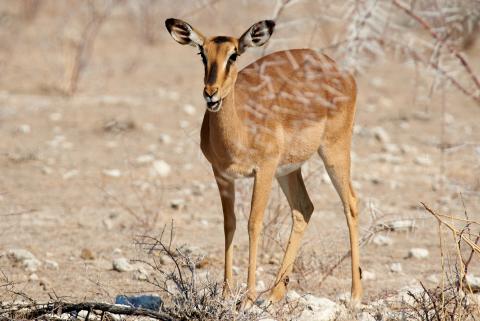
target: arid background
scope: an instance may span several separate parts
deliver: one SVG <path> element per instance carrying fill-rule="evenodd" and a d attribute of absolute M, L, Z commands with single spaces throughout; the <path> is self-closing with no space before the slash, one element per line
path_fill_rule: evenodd
<path fill-rule="evenodd" d="M 0 4 L 0 249 L 0 270 L 5 280 L 15 283 L 15 289 L 39 301 L 55 297 L 112 301 L 116 294 L 147 293 L 156 289 L 143 280 L 151 271 L 136 261 L 146 256 L 134 240 L 143 235 L 157 236 L 173 222 L 175 244 L 183 244 L 195 254 L 206 256 L 198 270 L 221 282 L 223 270 L 223 221 L 219 197 L 210 167 L 199 148 L 199 131 L 205 108 L 202 96 L 203 66 L 194 48 L 177 44 L 166 31 L 163 20 L 170 17 L 182 18 L 207 35 L 241 35 L 252 23 L 278 15 L 276 30 L 267 48 L 254 49 L 237 60 L 242 67 L 268 52 L 295 47 L 325 48 L 349 36 L 349 18 L 321 18 L 329 14 L 336 17 L 350 1 L 333 6 L 327 1 L 296 1 L 278 12 L 277 1 L 122 1 L 113 4 L 99 1 L 26 1 L 2 0 Z M 439 213 L 480 220 L 480 103 L 433 72 L 391 49 L 380 54 L 364 52 L 357 64 L 358 102 L 352 150 L 352 174 L 361 212 L 360 234 L 366 240 L 361 249 L 361 265 L 364 273 L 365 303 L 420 282 L 430 285 L 440 282 L 442 270 L 438 221 L 422 207 L 421 201 Z M 288 288 L 333 299 L 350 290 L 350 263 L 348 258 L 335 265 L 349 250 L 347 228 L 341 204 L 318 157 L 307 163 L 303 171 L 315 209 Z M 266 216 L 258 269 L 259 288 L 268 289 L 276 273 L 291 224 L 287 202 L 275 182 Z M 251 182 L 247 180 L 237 183 L 237 225 L 234 260 L 236 281 L 245 283 L 248 253 L 247 227 Z M 475 74 L 480 75 L 480 41 L 474 31 L 466 44 L 457 44 Z M 388 10 L 398 24 L 427 41 L 429 34 L 403 16 L 401 10 L 391 5 Z M 28 249 L 42 264 L 28 269 L 6 255 L 12 249 Z M 445 261 L 453 264 L 457 260 L 451 233 L 444 229 Z M 123 256 L 129 260 L 133 270 L 121 273 L 112 269 L 112 261 Z M 403 219 L 415 227 L 402 230 L 381 227 Z M 326 52 L 341 63 L 354 52 L 334 50 Z M 408 257 L 412 248 L 426 248 L 430 253 L 423 259 Z M 480 263 L 476 256 L 467 271 L 479 277 Z M 77 57 L 79 78 L 72 86 L 72 75 Z M 465 69 L 459 64 L 454 77 L 465 78 Z"/>

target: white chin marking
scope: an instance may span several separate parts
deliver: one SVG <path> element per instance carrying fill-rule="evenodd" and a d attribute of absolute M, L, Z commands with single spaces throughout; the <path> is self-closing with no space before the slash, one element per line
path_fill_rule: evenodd
<path fill-rule="evenodd" d="M 211 111 L 212 112 L 218 112 L 220 109 L 222 104 L 222 100 L 220 100 L 216 102 L 207 102 L 207 110 Z"/>

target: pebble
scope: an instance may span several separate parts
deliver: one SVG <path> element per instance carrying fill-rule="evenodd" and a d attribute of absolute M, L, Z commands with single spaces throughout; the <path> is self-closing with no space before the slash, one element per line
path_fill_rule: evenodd
<path fill-rule="evenodd" d="M 427 155 L 422 155 L 420 156 L 416 156 L 414 160 L 415 164 L 417 164 L 423 166 L 428 166 L 432 165 L 432 161 L 430 157 Z"/>
<path fill-rule="evenodd" d="M 122 257 L 123 258 L 118 258 L 114 259 L 112 263 L 113 269 L 119 272 L 128 272 L 133 270 L 133 267 L 126 258 Z"/>
<path fill-rule="evenodd" d="M 45 263 L 45 267 L 52 270 L 57 270 L 59 269 L 59 265 L 56 261 L 50 260 L 46 260 L 44 261 Z"/>
<path fill-rule="evenodd" d="M 146 164 L 150 163 L 154 161 L 154 157 L 153 156 L 149 154 L 144 154 L 146 155 L 141 155 L 136 158 L 136 163 L 140 165 Z"/>
<path fill-rule="evenodd" d="M 41 262 L 35 258 L 31 259 L 27 259 L 22 262 L 24 269 L 28 272 L 36 272 L 41 265 Z"/>
<path fill-rule="evenodd" d="M 38 275 L 34 273 L 33 273 L 29 275 L 28 280 L 31 281 L 38 281 L 39 279 Z"/>
<path fill-rule="evenodd" d="M 68 180 L 75 177 L 79 175 L 79 171 L 75 169 L 68 171 L 63 174 L 62 177 L 64 180 Z"/>
<path fill-rule="evenodd" d="M 399 220 L 388 223 L 387 226 L 390 230 L 395 231 L 413 230 L 415 227 L 415 220 L 412 220 L 407 219 L 403 220 Z"/>
<path fill-rule="evenodd" d="M 377 139 L 380 143 L 384 144 L 387 144 L 391 142 L 390 136 L 389 135 L 386 130 L 382 127 L 376 127 L 372 129 L 372 133 L 376 140 Z"/>
<path fill-rule="evenodd" d="M 394 273 L 399 273 L 403 271 L 401 263 L 392 263 L 390 266 L 390 271 Z"/>
<path fill-rule="evenodd" d="M 136 268 L 133 275 L 133 279 L 136 280 L 143 281 L 148 280 L 148 273 L 144 268 L 140 267 Z"/>
<path fill-rule="evenodd" d="M 389 246 L 393 244 L 393 240 L 389 237 L 384 235 L 378 234 L 380 235 L 375 235 L 372 240 L 372 241 L 375 245 L 382 246 Z"/>
<path fill-rule="evenodd" d="M 423 248 L 413 248 L 409 250 L 408 258 L 423 259 L 428 258 L 429 254 L 429 252 L 427 249 Z"/>
<path fill-rule="evenodd" d="M 170 175 L 171 169 L 170 165 L 166 162 L 162 160 L 155 160 L 153 164 L 153 168 L 156 174 L 161 177 L 166 177 Z"/>
<path fill-rule="evenodd" d="M 28 134 L 31 132 L 31 128 L 30 125 L 26 124 L 22 124 L 17 127 L 17 132 L 24 134 Z"/>
<path fill-rule="evenodd" d="M 167 134 L 161 134 L 159 137 L 159 141 L 164 144 L 168 145 L 169 144 L 172 142 L 171 136 Z"/>
<path fill-rule="evenodd" d="M 118 169 L 106 169 L 102 171 L 103 175 L 110 177 L 114 177 L 115 178 L 122 176 L 122 174 L 120 170 Z"/>
<path fill-rule="evenodd" d="M 365 270 L 363 271 L 362 272 L 362 280 L 368 281 L 369 280 L 375 280 L 376 278 L 376 274 L 374 272 L 370 272 L 370 271 Z"/>
<path fill-rule="evenodd" d="M 311 320 L 320 321 L 332 321 L 336 319 L 337 315 L 340 311 L 340 306 L 334 302 L 326 298 L 322 298 L 313 296 L 308 294 L 301 299 L 302 303 L 306 306 L 306 309 L 302 311 L 297 321 L 313 321 Z"/>
<path fill-rule="evenodd" d="M 185 200 L 181 199 L 173 199 L 172 201 L 171 199 L 170 205 L 172 209 L 179 210 L 185 207 Z"/>
<path fill-rule="evenodd" d="M 196 109 L 193 105 L 189 104 L 185 104 L 187 105 L 184 105 L 183 110 L 186 114 L 191 116 L 195 114 L 196 113 Z"/>
<path fill-rule="evenodd" d="M 21 262 L 28 259 L 36 259 L 36 258 L 32 253 L 27 250 L 23 249 L 11 249 L 7 251 L 7 256 L 17 262 Z"/>
<path fill-rule="evenodd" d="M 473 292 L 477 292 L 480 291 L 480 277 L 475 276 L 471 274 L 467 274 L 466 276 L 466 280 L 467 284 L 471 287 Z"/>

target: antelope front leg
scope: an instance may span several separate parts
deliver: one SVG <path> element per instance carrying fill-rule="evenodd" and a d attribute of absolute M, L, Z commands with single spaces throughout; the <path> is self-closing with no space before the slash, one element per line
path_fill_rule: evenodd
<path fill-rule="evenodd" d="M 248 223 L 249 243 L 249 260 L 247 286 L 247 298 L 252 304 L 256 299 L 256 262 L 259 237 L 263 222 L 264 213 L 268 200 L 276 167 L 276 165 L 272 166 L 264 167 L 255 172 L 255 178 L 251 206 L 251 211 Z"/>
<path fill-rule="evenodd" d="M 235 193 L 235 188 L 234 181 L 228 179 L 221 175 L 221 173 L 214 168 L 213 170 L 219 191 L 220 195 L 224 217 L 225 252 L 224 277 L 224 283 L 223 296 L 230 294 L 233 283 L 232 264 L 233 266 L 233 239 L 236 227 L 236 219 L 234 211 Z"/>

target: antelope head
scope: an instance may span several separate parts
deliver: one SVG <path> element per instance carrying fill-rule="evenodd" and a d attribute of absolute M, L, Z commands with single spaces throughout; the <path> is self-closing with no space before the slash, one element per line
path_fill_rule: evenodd
<path fill-rule="evenodd" d="M 275 22 L 271 20 L 265 20 L 258 22 L 253 25 L 239 38 L 224 36 L 219 36 L 207 38 L 187 23 L 181 20 L 170 18 L 165 21 L 166 27 L 174 40 L 183 45 L 190 45 L 196 47 L 199 51 L 204 67 L 204 85 L 203 96 L 206 102 L 207 111 L 216 112 L 220 110 L 224 98 L 229 95 L 234 86 L 237 76 L 239 70 L 236 64 L 237 57 L 241 55 L 248 47 L 258 47 L 264 45 L 269 39 L 274 30 Z"/>

